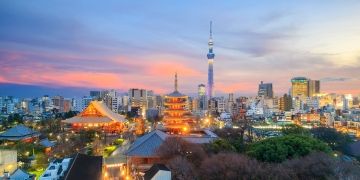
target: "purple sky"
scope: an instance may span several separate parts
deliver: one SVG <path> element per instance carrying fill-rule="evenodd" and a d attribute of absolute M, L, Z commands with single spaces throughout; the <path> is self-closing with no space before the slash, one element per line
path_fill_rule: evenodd
<path fill-rule="evenodd" d="M 53 88 L 84 89 L 112 89 L 126 90 L 130 88 L 142 88 L 151 89 L 158 93 L 172 92 L 174 72 L 178 71 L 180 90 L 185 93 L 195 93 L 200 82 L 206 84 L 207 76 L 207 44 L 209 33 L 209 21 L 213 20 L 214 51 L 216 55 L 214 67 L 215 79 L 215 90 L 217 94 L 232 92 L 240 94 L 255 94 L 260 80 L 273 83 L 275 94 L 279 95 L 288 91 L 291 77 L 300 76 L 321 80 L 321 91 L 327 92 L 360 94 L 360 1 L 309 1 L 212 1 L 207 0 L 189 1 L 104 1 L 24 1 L 2 0 L 0 6 L 0 83 L 30 85 Z M 9 86 L 15 90 L 20 86 Z"/>

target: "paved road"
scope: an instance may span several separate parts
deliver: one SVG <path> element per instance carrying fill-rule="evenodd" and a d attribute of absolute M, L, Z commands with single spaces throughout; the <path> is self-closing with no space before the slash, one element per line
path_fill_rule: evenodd
<path fill-rule="evenodd" d="M 120 146 L 114 151 L 113 152 L 110 156 L 111 157 L 115 157 L 124 156 L 125 151 L 130 147 L 130 144 L 128 140 L 125 140 L 121 146 Z"/>
<path fill-rule="evenodd" d="M 114 165 L 116 166 L 111 167 L 107 167 L 107 169 L 106 171 L 108 175 L 108 179 L 114 180 L 121 179 L 122 179 L 121 173 L 121 169 L 118 165 L 122 164 L 126 164 L 126 157 L 124 154 L 126 150 L 130 147 L 130 145 L 129 141 L 125 140 L 123 144 L 116 149 L 110 156 L 104 159 L 105 166 L 106 165 L 110 165 L 108 166 Z"/>

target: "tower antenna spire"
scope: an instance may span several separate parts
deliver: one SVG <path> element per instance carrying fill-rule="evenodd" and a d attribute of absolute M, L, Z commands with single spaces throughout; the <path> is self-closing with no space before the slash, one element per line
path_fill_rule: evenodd
<path fill-rule="evenodd" d="M 177 76 L 177 72 L 175 72 L 175 91 L 178 91 L 178 83 Z"/>
<path fill-rule="evenodd" d="M 212 39 L 212 21 L 210 21 L 210 36 Z"/>

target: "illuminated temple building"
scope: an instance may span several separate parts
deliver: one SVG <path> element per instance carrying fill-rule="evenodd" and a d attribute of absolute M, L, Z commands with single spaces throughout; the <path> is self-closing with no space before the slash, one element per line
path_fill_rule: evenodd
<path fill-rule="evenodd" d="M 192 128 L 194 127 L 195 123 L 195 122 L 187 106 L 188 96 L 180 93 L 178 90 L 177 74 L 175 74 L 175 91 L 169 94 L 164 97 L 164 105 L 165 107 L 163 123 L 164 124 L 164 128 L 170 131 L 176 132 L 179 133 L 183 133 L 187 132 Z"/>
<path fill-rule="evenodd" d="M 104 102 L 100 101 L 92 101 L 85 110 L 78 115 L 74 117 L 64 120 L 63 122 L 67 124 L 71 124 L 71 126 L 74 130 L 87 129 L 101 129 L 107 132 L 120 132 L 123 128 L 125 120 L 126 121 L 124 116 L 118 114 L 113 112 L 108 108 Z"/>

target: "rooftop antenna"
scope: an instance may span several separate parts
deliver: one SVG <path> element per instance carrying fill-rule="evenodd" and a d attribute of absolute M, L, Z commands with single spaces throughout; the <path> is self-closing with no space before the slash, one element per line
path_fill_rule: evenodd
<path fill-rule="evenodd" d="M 178 91 L 178 84 L 177 75 L 177 71 L 175 74 L 175 91 Z"/>
<path fill-rule="evenodd" d="M 210 21 L 210 38 L 212 38 L 212 21 Z"/>

